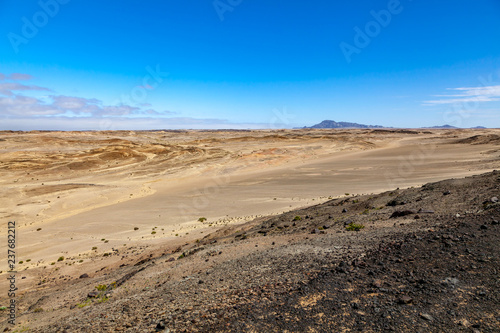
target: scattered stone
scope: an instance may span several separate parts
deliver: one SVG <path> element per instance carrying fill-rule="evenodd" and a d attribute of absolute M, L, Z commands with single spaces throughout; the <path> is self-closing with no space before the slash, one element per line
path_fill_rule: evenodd
<path fill-rule="evenodd" d="M 426 313 L 420 313 L 420 317 L 428 321 L 433 321 L 433 317 L 430 315 Z"/>
<path fill-rule="evenodd" d="M 342 213 L 346 213 L 349 211 L 345 208 L 343 208 L 342 211 Z"/>
<path fill-rule="evenodd" d="M 467 319 L 463 318 L 459 320 L 457 324 L 460 326 L 462 326 L 466 327 L 470 326 L 470 322 Z"/>
<path fill-rule="evenodd" d="M 92 291 L 88 293 L 87 297 L 91 298 L 95 298 L 98 297 L 99 293 L 96 291 Z"/>
<path fill-rule="evenodd" d="M 489 200 L 493 203 L 497 203 L 499 201 L 498 197 L 493 197 Z"/>
<path fill-rule="evenodd" d="M 155 330 L 156 328 L 157 333 L 159 331 L 165 330 L 166 327 L 164 322 L 165 321 L 161 320 L 157 323 Z"/>
<path fill-rule="evenodd" d="M 393 207 L 399 205 L 403 205 L 407 204 L 407 201 L 402 201 L 395 199 L 394 199 L 390 201 L 386 204 L 386 206 L 390 206 Z"/>
<path fill-rule="evenodd" d="M 78 277 L 81 279 L 85 278 L 89 278 L 89 275 L 86 273 L 83 274 Z"/>
<path fill-rule="evenodd" d="M 448 190 L 444 192 L 443 191 L 443 195 L 450 195 L 451 193 L 452 192 Z"/>
<path fill-rule="evenodd" d="M 372 286 L 376 288 L 381 288 L 383 285 L 383 281 L 379 279 L 377 279 L 372 282 Z"/>
<path fill-rule="evenodd" d="M 453 288 L 457 285 L 458 285 L 459 281 L 458 279 L 450 277 L 446 277 L 445 279 L 440 282 L 444 285 L 445 285 L 449 286 Z"/>
<path fill-rule="evenodd" d="M 406 295 L 401 296 L 398 300 L 398 304 L 409 304 L 413 302 L 413 299 L 410 297 Z"/>
<path fill-rule="evenodd" d="M 428 209 L 422 209 L 422 208 L 416 213 L 425 214 L 434 214 L 435 212 L 434 210 Z"/>

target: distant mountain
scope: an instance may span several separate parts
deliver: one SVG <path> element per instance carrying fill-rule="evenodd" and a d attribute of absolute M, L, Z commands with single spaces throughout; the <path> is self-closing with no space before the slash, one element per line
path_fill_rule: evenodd
<path fill-rule="evenodd" d="M 453 126 L 446 124 L 447 125 L 437 126 L 429 127 L 425 127 L 423 128 L 434 129 L 457 129 L 458 127 Z"/>
<path fill-rule="evenodd" d="M 482 126 L 474 126 L 476 127 L 471 127 L 471 129 L 486 129 L 486 127 Z"/>
<path fill-rule="evenodd" d="M 347 122 L 338 122 L 331 120 L 325 120 L 320 123 L 312 126 L 310 127 L 304 127 L 307 128 L 323 129 L 336 128 L 384 128 L 383 126 L 375 125 L 367 125 L 355 123 Z"/>

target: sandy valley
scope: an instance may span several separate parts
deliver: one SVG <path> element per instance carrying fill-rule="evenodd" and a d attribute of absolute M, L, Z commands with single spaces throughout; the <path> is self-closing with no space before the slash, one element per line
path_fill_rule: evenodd
<path fill-rule="evenodd" d="M 21 293 L 40 288 L 47 281 L 70 280 L 85 272 L 119 266 L 125 259 L 166 247 L 175 247 L 201 239 L 223 228 L 233 228 L 256 219 L 326 202 L 333 199 L 419 186 L 429 182 L 480 174 L 500 168 L 500 130 L 489 129 L 461 130 L 319 130 L 303 129 L 299 130 L 219 131 L 12 132 L 0 132 L 0 203 L 0 237 L 7 239 L 7 221 L 16 221 L 18 271 L 24 276 L 17 282 Z M 8 269 L 5 257 L 0 257 L 0 268 L 3 276 Z M 0 287 L 3 291 L 7 282 L 1 279 Z M 120 253 L 122 257 L 106 255 L 113 252 Z"/>

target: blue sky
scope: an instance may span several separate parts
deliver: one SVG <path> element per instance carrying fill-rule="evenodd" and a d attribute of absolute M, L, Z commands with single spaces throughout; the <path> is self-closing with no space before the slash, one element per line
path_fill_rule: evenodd
<path fill-rule="evenodd" d="M 496 0 L 443 0 L 337 1 L 189 0 L 135 1 L 53 0 L 27 1 L 4 0 L 0 4 L 0 128 L 13 130 L 48 129 L 78 130 L 89 129 L 226 128 L 286 128 L 312 125 L 326 119 L 399 127 L 417 127 L 449 124 L 460 127 L 484 126 L 500 128 L 500 2 Z"/>

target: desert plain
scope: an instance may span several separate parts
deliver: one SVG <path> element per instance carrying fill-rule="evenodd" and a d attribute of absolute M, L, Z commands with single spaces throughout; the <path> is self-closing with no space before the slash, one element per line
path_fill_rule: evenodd
<path fill-rule="evenodd" d="M 83 274 L 117 267 L 131 258 L 197 242 L 221 230 L 235 230 L 246 223 L 333 200 L 421 186 L 426 183 L 481 174 L 500 168 L 500 129 L 372 129 L 326 130 L 298 129 L 294 130 L 256 130 L 114 131 L 60 132 L 56 131 L 0 132 L 0 238 L 7 240 L 7 221 L 16 221 L 16 246 L 19 295 L 47 288 L 47 284 L 76 279 Z M 0 255 L 0 290 L 6 290 L 7 258 Z M 0 295 L 0 300 L 5 300 L 7 295 Z"/>

